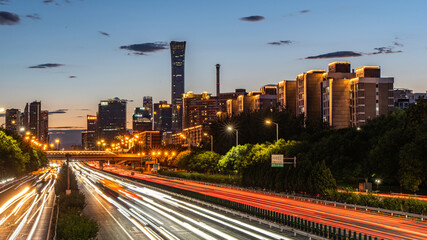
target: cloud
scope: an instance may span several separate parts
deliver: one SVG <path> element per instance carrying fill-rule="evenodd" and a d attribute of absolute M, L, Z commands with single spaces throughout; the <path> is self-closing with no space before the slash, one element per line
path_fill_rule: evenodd
<path fill-rule="evenodd" d="M 379 48 L 375 48 L 373 49 L 377 52 L 368 53 L 367 55 L 371 55 L 384 54 L 399 53 L 403 52 L 401 50 L 393 51 L 394 47 L 377 47 Z"/>
<path fill-rule="evenodd" d="M 17 24 L 20 20 L 19 16 L 13 13 L 2 11 L 0 13 L 0 25 L 12 25 Z"/>
<path fill-rule="evenodd" d="M 319 55 L 311 56 L 304 58 L 307 59 L 319 59 L 336 58 L 353 57 L 359 57 L 363 55 L 362 53 L 350 51 L 336 51 L 338 52 L 333 52 Z"/>
<path fill-rule="evenodd" d="M 40 16 L 36 13 L 34 14 L 29 14 L 25 16 L 25 17 L 29 18 L 33 20 L 40 20 L 41 19 Z"/>
<path fill-rule="evenodd" d="M 49 110 L 48 115 L 59 114 L 64 114 L 69 110 L 67 109 L 59 109 L 54 111 L 50 111 Z"/>
<path fill-rule="evenodd" d="M 240 18 L 241 21 L 255 22 L 265 20 L 265 17 L 256 15 L 255 16 L 251 16 L 245 17 Z"/>
<path fill-rule="evenodd" d="M 54 2 L 54 0 L 44 0 L 43 3 L 45 4 L 49 4 Z"/>
<path fill-rule="evenodd" d="M 0 5 L 6 5 L 9 1 L 10 0 L 0 0 Z"/>
<path fill-rule="evenodd" d="M 293 43 L 293 41 L 289 40 L 283 40 L 275 42 L 270 42 L 267 44 L 274 45 L 278 45 L 276 46 L 285 45 L 289 45 Z"/>
<path fill-rule="evenodd" d="M 5 117 L 6 114 L 4 113 L 0 113 L 0 117 Z"/>
<path fill-rule="evenodd" d="M 44 64 L 41 64 L 33 66 L 27 67 L 30 68 L 36 68 L 40 69 L 51 68 L 57 67 L 64 66 L 63 64 L 53 63 L 48 63 Z"/>
<path fill-rule="evenodd" d="M 73 75 L 72 75 L 68 77 L 71 79 L 76 78 L 78 77 Z"/>
<path fill-rule="evenodd" d="M 90 109 L 79 109 L 77 110 L 84 111 L 90 111 Z"/>
<path fill-rule="evenodd" d="M 102 31 L 99 31 L 99 33 L 105 36 L 110 37 L 110 34 Z"/>
<path fill-rule="evenodd" d="M 310 11 L 311 13 L 311 10 L 305 9 L 306 10 L 301 10 L 301 11 L 294 13 L 290 13 L 283 16 L 285 17 L 292 17 L 300 15 L 309 13 Z"/>
<path fill-rule="evenodd" d="M 146 55 L 146 53 L 150 53 L 166 49 L 168 49 L 168 44 L 165 42 L 156 42 L 154 43 L 148 43 L 136 44 L 125 46 L 121 46 L 120 49 L 127 49 L 125 50 L 133 51 L 135 55 Z"/>

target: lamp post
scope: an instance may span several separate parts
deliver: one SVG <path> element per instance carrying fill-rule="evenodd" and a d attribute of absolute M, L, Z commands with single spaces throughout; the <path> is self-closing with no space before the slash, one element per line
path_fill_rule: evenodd
<path fill-rule="evenodd" d="M 238 130 L 236 129 L 232 129 L 234 128 L 232 126 L 228 126 L 227 129 L 229 131 L 233 131 L 234 130 L 236 132 L 236 148 L 238 145 Z"/>
<path fill-rule="evenodd" d="M 57 149 L 59 152 L 60 148 L 60 140 L 58 139 L 56 139 L 55 142 L 57 145 Z"/>
<path fill-rule="evenodd" d="M 204 136 L 209 136 L 210 138 L 211 152 L 213 152 L 213 135 L 212 135 L 205 133 L 204 132 Z"/>
<path fill-rule="evenodd" d="M 276 142 L 278 142 L 279 136 L 278 138 L 279 133 L 278 128 L 278 124 L 274 122 L 273 122 L 270 120 L 266 120 L 265 122 L 267 125 L 274 124 L 276 125 Z"/>
<path fill-rule="evenodd" d="M 381 179 L 375 179 L 375 182 L 377 186 L 377 191 L 379 187 L 380 182 L 381 184 Z"/>

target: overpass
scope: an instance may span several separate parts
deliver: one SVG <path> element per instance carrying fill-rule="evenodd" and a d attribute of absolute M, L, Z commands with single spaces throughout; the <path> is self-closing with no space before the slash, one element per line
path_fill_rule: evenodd
<path fill-rule="evenodd" d="M 115 153 L 107 151 L 46 151 L 46 153 L 48 160 L 58 160 L 81 161 L 98 161 L 102 170 L 103 163 L 107 161 L 110 163 L 122 163 L 130 161 L 134 165 L 135 162 L 141 162 L 142 166 L 143 156 L 136 154 L 125 154 Z"/>

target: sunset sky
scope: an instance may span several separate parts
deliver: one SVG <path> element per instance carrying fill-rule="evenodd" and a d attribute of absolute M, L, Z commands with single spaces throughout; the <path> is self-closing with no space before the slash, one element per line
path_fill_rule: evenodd
<path fill-rule="evenodd" d="M 51 129 L 84 129 L 86 125 L 85 115 L 96 114 L 98 101 L 115 97 L 131 100 L 128 104 L 128 128 L 131 128 L 131 115 L 135 107 L 142 105 L 143 96 L 153 96 L 153 101 L 166 100 L 170 102 L 171 77 L 169 41 L 187 41 L 185 89 L 197 93 L 204 91 L 215 93 L 215 64 L 221 64 L 221 92 L 230 92 L 237 88 L 244 88 L 248 91 L 259 89 L 262 85 L 276 83 L 285 79 L 292 80 L 300 73 L 313 69 L 326 69 L 329 62 L 339 60 L 351 61 L 353 69 L 363 65 L 381 65 L 383 76 L 395 77 L 395 87 L 412 89 L 416 92 L 426 92 L 427 84 L 425 71 L 427 60 L 427 1 L 341 1 L 233 0 L 218 0 L 214 1 L 192 0 L 173 1 L 169 0 L 148 1 L 142 0 L 0 0 L 0 108 L 24 108 L 26 102 L 42 100 L 42 108 L 51 111 L 49 125 Z M 4 117 L 0 117 L 0 124 L 4 123 Z"/>

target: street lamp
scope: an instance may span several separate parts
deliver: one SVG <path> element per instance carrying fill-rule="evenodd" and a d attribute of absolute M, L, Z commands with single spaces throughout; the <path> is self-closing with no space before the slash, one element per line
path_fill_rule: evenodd
<path fill-rule="evenodd" d="M 212 153 L 213 151 L 213 135 L 212 135 L 205 133 L 204 132 L 204 136 L 210 136 L 211 151 Z"/>
<path fill-rule="evenodd" d="M 236 132 L 236 148 L 238 145 L 238 130 L 236 129 L 232 129 L 234 128 L 232 126 L 228 126 L 227 129 L 229 131 L 233 131 L 234 130 Z"/>
<path fill-rule="evenodd" d="M 274 122 L 273 122 L 270 120 L 266 120 L 265 122 L 267 125 L 274 124 L 276 125 L 276 142 L 278 142 L 279 136 L 278 138 L 279 133 L 278 128 L 278 124 Z"/>
<path fill-rule="evenodd" d="M 381 179 L 375 179 L 375 182 L 377 186 L 377 191 L 380 183 L 381 183 Z"/>
<path fill-rule="evenodd" d="M 100 147 L 101 143 L 100 141 L 97 141 L 98 149 L 98 151 L 100 151 Z"/>
<path fill-rule="evenodd" d="M 57 145 L 57 149 L 59 152 L 60 148 L 60 140 L 58 139 L 56 139 L 55 142 Z"/>

